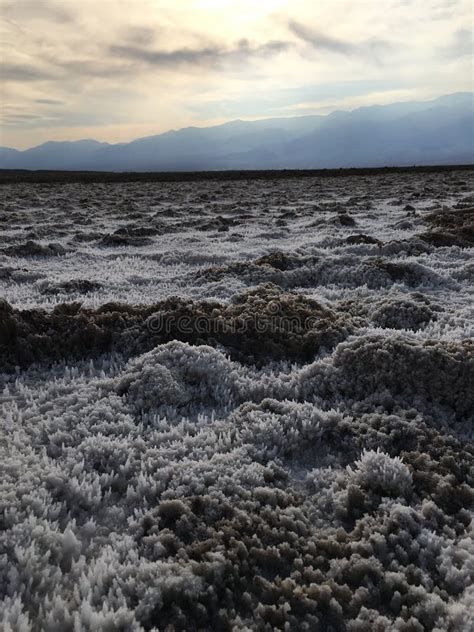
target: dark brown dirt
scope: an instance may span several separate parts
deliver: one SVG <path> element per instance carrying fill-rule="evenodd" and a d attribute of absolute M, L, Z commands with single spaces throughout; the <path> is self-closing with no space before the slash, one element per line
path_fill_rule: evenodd
<path fill-rule="evenodd" d="M 453 246 L 466 247 L 470 247 L 474 245 L 474 207 L 432 213 L 426 216 L 425 220 L 433 229 L 420 234 L 419 238 L 435 247 L 449 247 Z"/>
<path fill-rule="evenodd" d="M 85 308 L 78 303 L 60 304 L 50 312 L 40 309 L 16 310 L 3 300 L 0 304 L 0 371 L 13 371 L 15 366 L 26 367 L 35 362 L 52 362 L 73 357 L 92 357 L 113 350 L 136 354 L 145 352 L 157 345 L 174 339 L 195 344 L 223 345 L 232 357 L 247 363 L 259 365 L 273 359 L 304 361 L 311 359 L 321 347 L 330 347 L 345 338 L 350 329 L 350 319 L 345 315 L 322 306 L 315 301 L 294 293 L 284 292 L 272 284 L 267 284 L 235 297 L 232 303 L 203 302 L 174 298 L 149 306 L 136 306 L 114 303 L 109 303 L 97 309 Z"/>

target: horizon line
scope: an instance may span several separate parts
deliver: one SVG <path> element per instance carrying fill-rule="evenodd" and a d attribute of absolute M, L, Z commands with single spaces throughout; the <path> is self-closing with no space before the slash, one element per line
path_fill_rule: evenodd
<path fill-rule="evenodd" d="M 114 171 L 80 170 L 56 170 L 8 169 L 0 168 L 0 186 L 16 183 L 48 183 L 52 184 L 73 183 L 101 183 L 153 181 L 162 182 L 189 182 L 207 180 L 237 180 L 286 179 L 296 177 L 345 177 L 363 175 L 375 175 L 388 172 L 397 173 L 430 173 L 454 171 L 467 171 L 474 170 L 474 163 L 455 163 L 451 164 L 405 165 L 397 165 L 377 167 L 352 167 L 305 169 L 240 169 L 189 171 Z"/>

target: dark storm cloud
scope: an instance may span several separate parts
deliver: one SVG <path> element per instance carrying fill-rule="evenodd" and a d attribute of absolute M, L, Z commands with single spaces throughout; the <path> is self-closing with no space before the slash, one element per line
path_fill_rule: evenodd
<path fill-rule="evenodd" d="M 314 49 L 338 54 L 346 56 L 360 56 L 360 57 L 377 59 L 380 54 L 390 50 L 392 47 L 391 43 L 385 40 L 377 39 L 370 39 L 360 42 L 354 42 L 330 36 L 292 20 L 288 24 L 290 31 L 300 39 L 311 45 Z"/>
<path fill-rule="evenodd" d="M 171 68 L 185 65 L 192 66 L 211 66 L 229 62 L 244 62 L 254 57 L 260 58 L 272 55 L 285 50 L 290 46 L 287 42 L 279 41 L 271 41 L 261 45 L 254 46 L 248 40 L 242 39 L 233 48 L 226 48 L 219 45 L 211 45 L 199 48 L 190 48 L 184 47 L 171 51 L 155 50 L 144 47 L 124 44 L 111 46 L 109 50 L 115 57 L 133 62 L 141 62 L 158 67 Z"/>

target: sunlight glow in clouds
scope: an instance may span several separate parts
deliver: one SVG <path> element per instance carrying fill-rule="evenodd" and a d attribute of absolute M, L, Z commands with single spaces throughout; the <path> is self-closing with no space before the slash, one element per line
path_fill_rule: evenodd
<path fill-rule="evenodd" d="M 472 6 L 470 0 L 319 0 L 176 0 L 172 2 L 159 0 L 0 0 L 1 145 L 25 148 L 50 139 L 76 139 L 89 137 L 115 142 L 189 125 L 206 125 L 236 118 L 256 118 L 327 112 L 340 108 L 410 99 L 422 99 L 472 88 Z"/>

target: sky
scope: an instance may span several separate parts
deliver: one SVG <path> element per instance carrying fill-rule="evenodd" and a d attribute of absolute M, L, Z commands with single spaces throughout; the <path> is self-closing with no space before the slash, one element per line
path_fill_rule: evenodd
<path fill-rule="evenodd" d="M 24 149 L 49 140 L 74 140 L 89 138 L 118 143 L 191 125 L 205 126 L 233 120 L 329 113 L 334 110 L 411 100 L 425 100 L 446 94 L 473 90 L 473 10 L 471 0 L 168 0 L 0 0 L 0 145 Z"/>

